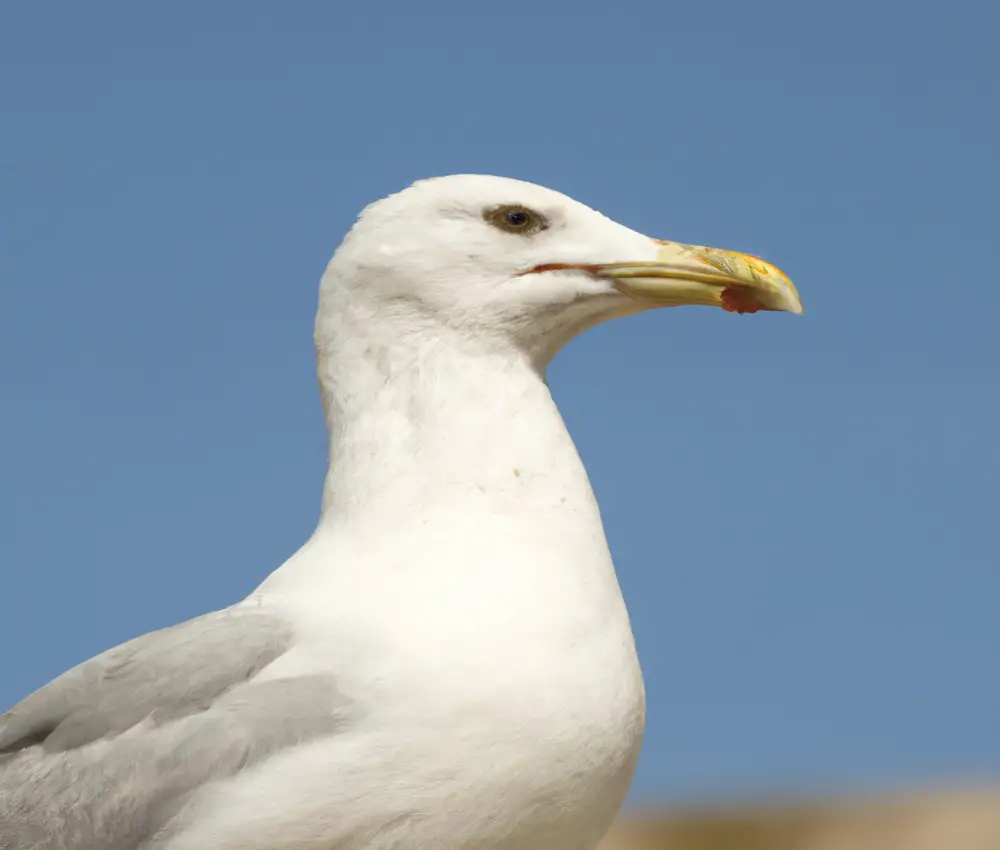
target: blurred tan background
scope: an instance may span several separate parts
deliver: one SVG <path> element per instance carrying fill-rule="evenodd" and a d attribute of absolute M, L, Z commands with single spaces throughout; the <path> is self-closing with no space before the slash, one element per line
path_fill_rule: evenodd
<path fill-rule="evenodd" d="M 1000 850 L 1000 786 L 993 788 L 956 789 L 788 804 L 770 803 L 628 813 L 610 833 L 600 850 Z"/>

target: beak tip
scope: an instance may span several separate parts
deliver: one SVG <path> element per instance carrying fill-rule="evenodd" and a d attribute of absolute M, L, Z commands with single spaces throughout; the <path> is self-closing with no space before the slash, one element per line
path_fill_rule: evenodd
<path fill-rule="evenodd" d="M 785 312 L 796 315 L 801 315 L 805 312 L 801 299 L 797 291 L 789 280 L 787 283 L 771 295 L 768 299 L 770 308 L 776 310 Z"/>

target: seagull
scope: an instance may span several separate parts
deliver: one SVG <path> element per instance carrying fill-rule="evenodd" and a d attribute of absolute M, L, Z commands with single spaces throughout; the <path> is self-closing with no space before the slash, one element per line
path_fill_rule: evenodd
<path fill-rule="evenodd" d="M 556 191 L 516 180 L 483 175 L 458 175 L 424 180 L 366 207 L 335 253 L 321 281 L 315 333 L 319 383 L 331 446 L 318 526 L 306 543 L 246 598 L 230 607 L 131 640 L 69 670 L 0 717 L 0 850 L 593 850 L 603 838 L 630 785 L 644 729 L 644 687 L 633 636 L 589 479 L 547 387 L 546 364 L 569 340 L 602 321 L 658 307 L 708 305 L 739 313 L 773 310 L 802 313 L 800 297 L 785 273 L 755 256 L 647 237 Z"/>

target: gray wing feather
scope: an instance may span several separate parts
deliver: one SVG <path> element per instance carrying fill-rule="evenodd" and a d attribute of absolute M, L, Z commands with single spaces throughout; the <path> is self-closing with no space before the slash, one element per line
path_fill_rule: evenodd
<path fill-rule="evenodd" d="M 171 627 L 145 634 L 76 666 L 31 695 L 0 718 L 0 755 L 40 743 L 49 752 L 71 749 L 129 728 L 154 711 L 177 716 L 201 709 L 238 682 L 247 680 L 286 650 L 292 639 L 291 629 L 275 617 L 258 609 L 236 607 L 214 612 Z"/>
<path fill-rule="evenodd" d="M 234 774 L 274 752 L 334 732 L 345 720 L 333 677 L 324 675 L 254 681 L 254 675 L 292 646 L 293 632 L 283 620 L 261 610 L 237 606 L 135 639 L 79 665 L 30 696 L 0 718 L 0 850 L 140 850 L 171 829 L 171 822 L 199 786 Z"/>

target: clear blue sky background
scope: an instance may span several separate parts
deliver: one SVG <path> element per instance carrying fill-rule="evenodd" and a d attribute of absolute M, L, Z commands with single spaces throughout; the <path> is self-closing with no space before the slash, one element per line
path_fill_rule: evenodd
<path fill-rule="evenodd" d="M 9 705 L 69 666 L 129 637 L 238 600 L 307 538 L 316 517 L 326 450 L 310 345 L 316 286 L 324 264 L 362 205 L 421 177 L 474 170 L 550 184 L 651 235 L 748 251 L 774 260 L 798 282 L 808 315 L 739 317 L 702 309 L 658 312 L 600 328 L 574 343 L 554 364 L 550 381 L 593 478 L 637 633 L 649 690 L 648 736 L 632 802 L 842 791 L 1000 777 L 1000 547 L 997 526 L 1000 427 L 998 238 L 1000 69 L 995 3 L 542 2 L 15 3 L 0 14 L 0 389 L 0 660 L 0 704 Z"/>

